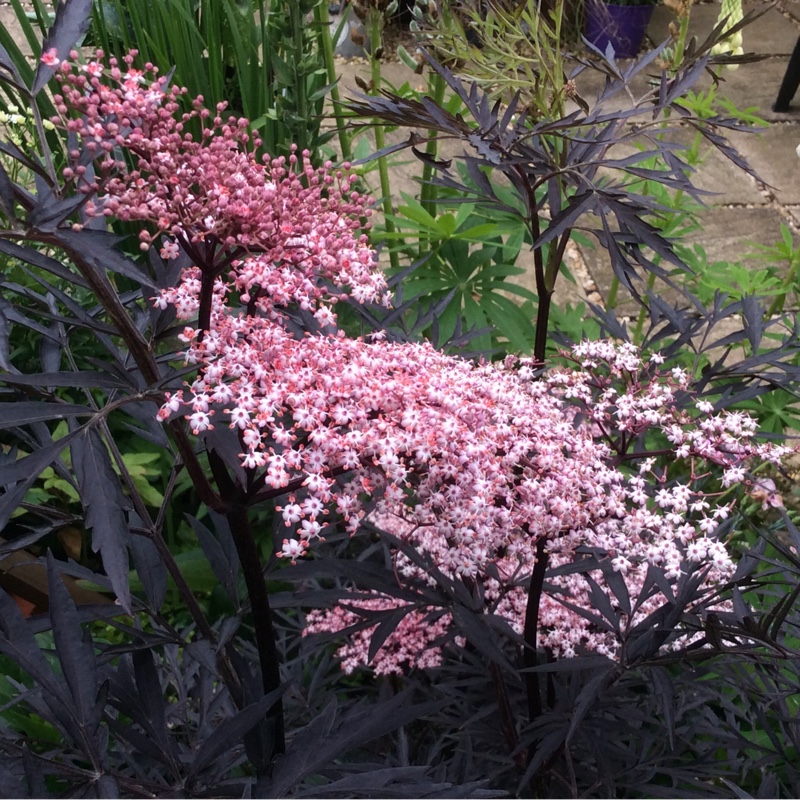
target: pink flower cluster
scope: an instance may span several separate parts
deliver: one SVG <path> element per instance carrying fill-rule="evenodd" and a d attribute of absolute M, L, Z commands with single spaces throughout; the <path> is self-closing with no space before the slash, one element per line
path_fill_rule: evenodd
<path fill-rule="evenodd" d="M 453 619 L 449 612 L 408 609 L 407 613 L 402 616 L 396 627 L 368 663 L 375 675 L 401 674 L 409 668 L 434 668 L 442 663 L 443 653 L 442 642 L 453 639 L 452 632 Z M 389 612 L 405 607 L 404 602 L 374 592 L 374 597 L 350 599 L 329 611 L 310 613 L 304 634 L 327 632 L 338 633 L 347 629 L 352 629 L 348 634 L 348 642 L 337 651 L 342 670 L 349 674 L 366 665 L 373 635 L 378 625 L 365 626 L 363 622 L 363 612 Z M 455 637 L 456 644 L 462 646 L 466 643 L 461 637 Z"/>
<path fill-rule="evenodd" d="M 746 414 L 714 414 L 711 405 L 699 401 L 693 414 L 678 410 L 676 395 L 688 390 L 688 376 L 680 370 L 660 373 L 657 355 L 646 363 L 634 347 L 605 341 L 583 343 L 572 351 L 573 365 L 538 374 L 532 361 L 510 357 L 503 362 L 474 364 L 439 352 L 429 345 L 346 338 L 335 326 L 335 303 L 347 293 L 360 301 L 387 302 L 385 281 L 358 226 L 368 214 L 368 200 L 352 191 L 350 177 L 310 166 L 307 154 L 258 163 L 246 120 L 211 118 L 198 97 L 193 113 L 179 115 L 177 98 L 184 90 L 168 86 L 151 65 L 137 72 L 129 55 L 125 71 L 112 59 L 106 76 L 100 63 L 61 65 L 62 94 L 54 98 L 64 124 L 95 154 L 96 171 L 88 171 L 75 150 L 64 176 L 89 195 L 89 212 L 150 223 L 155 232 L 141 234 L 145 247 L 160 235 L 163 256 L 174 257 L 180 248 L 195 259 L 178 284 L 154 299 L 161 308 L 173 306 L 185 326 L 186 361 L 199 367 L 197 377 L 186 389 L 167 396 L 159 418 L 182 414 L 196 435 L 223 423 L 238 432 L 243 465 L 265 496 L 284 495 L 277 508 L 287 530 L 280 554 L 294 562 L 334 525 L 355 533 L 367 517 L 403 539 L 452 578 L 482 582 L 488 607 L 521 631 L 526 599 L 524 584 L 534 569 L 536 546 L 544 540 L 552 565 L 568 563 L 581 545 L 599 549 L 636 598 L 649 565 L 661 566 L 674 582 L 690 562 L 706 566 L 709 587 L 731 575 L 733 563 L 714 531 L 730 511 L 729 487 L 754 482 L 747 471 L 752 460 L 777 463 L 789 449 L 754 441 L 755 423 Z M 373 664 L 382 673 L 438 663 L 441 641 L 452 635 L 452 620 L 439 609 L 413 610 L 384 643 Z M 540 608 L 541 642 L 563 657 L 588 649 L 614 656 L 619 643 L 550 595 Z M 397 608 L 396 601 L 380 595 L 309 615 L 308 631 L 339 631 L 351 626 L 361 611 Z M 371 628 L 358 632 L 341 651 L 346 670 L 367 662 Z M 553 582 L 574 605 L 589 607 L 586 581 L 573 575 Z M 287 324 L 288 308 L 313 312 L 321 332 L 299 336 Z M 399 579 L 431 579 L 399 552 L 395 560 Z M 659 601 L 648 596 L 628 623 L 632 626 Z M 197 118 L 204 126 L 199 142 L 184 130 L 187 121 Z M 136 158 L 134 169 L 115 154 L 122 150 Z"/>
<path fill-rule="evenodd" d="M 623 635 L 666 601 L 658 590 L 641 595 L 649 565 L 661 568 L 673 585 L 692 564 L 706 569 L 705 588 L 710 589 L 731 577 L 735 567 L 715 529 L 729 516 L 733 495 L 725 490 L 736 482 L 751 485 L 755 495 L 764 487 L 746 471 L 752 461 L 777 463 L 791 448 L 754 442 L 755 422 L 742 413 L 713 414 L 710 404 L 699 400 L 692 414 L 677 409 L 675 393 L 688 390 L 688 377 L 681 369 L 662 374 L 657 369 L 658 355 L 645 364 L 634 347 L 605 341 L 581 343 L 572 351 L 573 368 L 553 370 L 534 381 L 529 363 L 507 359 L 506 364 L 471 367 L 462 379 L 473 388 L 462 393 L 451 378 L 447 396 L 457 398 L 448 411 L 453 420 L 483 409 L 485 416 L 454 431 L 422 465 L 404 464 L 417 479 L 405 484 L 406 495 L 381 500 L 369 520 L 426 556 L 449 577 L 463 576 L 481 582 L 487 610 L 504 617 L 520 635 L 523 631 L 528 592 L 525 584 L 533 569 L 537 542 L 544 536 L 551 567 L 571 563 L 579 546 L 597 548 L 625 581 L 636 613 L 623 618 Z M 613 658 L 619 655 L 620 640 L 562 603 L 561 598 L 580 608 L 592 609 L 589 584 L 581 574 L 549 578 L 554 589 L 543 596 L 539 616 L 539 644 L 566 658 L 590 650 Z M 397 672 L 442 658 L 425 634 L 425 612 L 414 608 L 409 632 L 390 635 L 378 653 L 382 672 Z M 306 633 L 343 631 L 355 622 L 362 600 L 309 614 Z M 344 666 L 367 665 L 372 627 L 358 631 L 338 652 Z M 398 551 L 394 568 L 401 580 L 435 583 L 422 569 Z M 446 479 L 431 487 L 431 468 L 452 460 L 454 467 Z M 633 458 L 630 448 L 643 437 L 659 454 Z M 598 569 L 592 575 L 616 608 L 617 602 Z M 432 608 L 438 627 L 453 621 Z"/>

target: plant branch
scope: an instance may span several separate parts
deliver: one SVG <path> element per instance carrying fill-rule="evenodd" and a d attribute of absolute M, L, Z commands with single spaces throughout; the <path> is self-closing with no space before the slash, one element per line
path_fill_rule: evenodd
<path fill-rule="evenodd" d="M 351 148 L 351 142 L 346 127 L 342 122 L 340 117 L 341 105 L 341 99 L 337 83 L 336 66 L 334 60 L 334 50 L 330 32 L 330 20 L 328 3 L 324 1 L 317 2 L 314 8 L 315 22 L 320 26 L 320 42 L 327 75 L 328 84 L 331 84 L 330 95 L 334 110 L 342 161 L 350 161 L 352 157 Z"/>
<path fill-rule="evenodd" d="M 375 8 L 370 8 L 369 17 L 371 54 L 370 52 L 372 95 L 379 95 L 381 83 L 381 65 L 379 56 L 383 24 L 382 10 Z M 391 195 L 391 189 L 386 156 L 381 156 L 378 161 L 385 229 L 391 237 L 395 232 L 395 226 L 392 217 L 394 213 Z M 376 149 L 380 152 L 385 146 L 384 125 L 380 122 L 374 125 Z M 390 267 L 394 270 L 399 269 L 399 257 L 397 251 L 393 248 L 389 248 Z"/>
<path fill-rule="evenodd" d="M 490 666 L 490 671 L 496 692 L 501 725 L 507 743 L 514 756 L 514 760 L 518 768 L 525 770 L 525 753 L 515 753 L 520 743 L 507 688 L 499 664 L 493 663 Z"/>
<path fill-rule="evenodd" d="M 120 299 L 119 294 L 103 271 L 85 260 L 79 251 L 65 244 L 57 235 L 39 231 L 27 231 L 25 238 L 63 250 L 73 263 L 113 322 L 147 384 L 160 383 L 161 377 L 157 364 L 147 341 L 139 330 Z M 220 508 L 220 500 L 209 483 L 185 431 L 178 420 L 173 420 L 168 426 L 183 461 L 201 500 L 208 506 L 216 510 Z"/>
<path fill-rule="evenodd" d="M 536 542 L 536 559 L 530 582 L 527 602 L 523 635 L 526 645 L 523 658 L 524 667 L 527 671 L 537 666 L 537 646 L 539 611 L 543 586 L 549 558 L 546 548 L 546 540 L 543 536 Z M 542 712 L 542 707 L 539 677 L 537 673 L 528 671 L 525 675 L 528 705 L 529 721 L 533 722 Z M 528 756 L 528 762 L 532 757 L 532 751 Z"/>
<path fill-rule="evenodd" d="M 278 689 L 281 684 L 278 654 L 270 604 L 259 551 L 255 541 L 249 519 L 245 493 L 232 479 L 221 458 L 215 450 L 209 450 L 209 463 L 221 494 L 228 506 L 225 512 L 243 571 L 249 597 L 261 672 L 263 692 L 267 694 Z M 278 699 L 266 714 L 273 725 L 272 751 L 269 755 L 270 762 L 277 755 L 285 751 L 285 737 L 282 700 Z"/>
<path fill-rule="evenodd" d="M 170 576 L 173 580 L 198 630 L 210 642 L 215 642 L 217 637 L 163 537 L 151 518 L 148 510 L 136 488 L 127 466 L 104 417 L 101 425 L 107 446 L 113 457 L 137 514 L 141 520 L 146 537 L 153 543 Z M 243 698 L 240 683 L 224 651 L 220 650 L 217 656 L 217 663 L 224 681 L 237 705 L 242 708 Z"/>

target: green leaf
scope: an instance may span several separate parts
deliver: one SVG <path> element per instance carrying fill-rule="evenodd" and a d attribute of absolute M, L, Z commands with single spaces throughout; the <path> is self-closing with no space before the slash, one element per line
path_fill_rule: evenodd
<path fill-rule="evenodd" d="M 528 354 L 533 348 L 533 329 L 529 320 L 523 315 L 518 306 L 500 295 L 495 293 L 481 298 L 481 305 L 492 324 L 500 333 L 508 339 L 509 343 L 515 350 Z"/>
<path fill-rule="evenodd" d="M 415 59 L 411 56 L 403 45 L 398 45 L 397 50 L 397 55 L 399 59 L 404 65 L 410 69 L 415 70 L 419 67 Z"/>
<path fill-rule="evenodd" d="M 435 218 L 423 208 L 419 202 L 414 198 L 406 193 L 401 192 L 401 196 L 407 205 L 401 206 L 398 209 L 403 215 L 430 230 L 439 231 L 439 227 Z"/>
<path fill-rule="evenodd" d="M 178 565 L 183 576 L 193 591 L 204 593 L 213 591 L 219 585 L 219 581 L 214 574 L 201 548 L 197 547 L 183 552 L 175 556 L 175 560 Z M 144 591 L 144 586 L 134 569 L 129 574 L 130 589 L 138 593 Z M 177 589 L 174 583 L 170 577 L 168 584 L 171 590 Z M 80 581 L 81 585 L 91 586 L 88 582 Z"/>
<path fill-rule="evenodd" d="M 437 228 L 442 234 L 443 238 L 449 238 L 454 232 L 456 230 L 457 224 L 455 217 L 449 213 L 438 216 L 436 220 Z"/>
<path fill-rule="evenodd" d="M 463 314 L 468 329 L 475 329 L 479 330 L 488 327 L 492 327 L 488 320 L 483 308 L 467 291 L 463 295 Z M 491 338 L 489 334 L 483 334 L 472 340 L 472 345 L 480 349 L 491 349 Z"/>
<path fill-rule="evenodd" d="M 486 267 L 480 271 L 480 273 L 476 280 L 484 281 L 495 280 L 493 279 L 518 275 L 526 273 L 524 269 L 510 264 L 495 264 Z"/>
<path fill-rule="evenodd" d="M 476 206 L 475 203 L 463 203 L 458 206 L 456 214 L 457 229 L 460 229 L 462 225 L 466 223 L 474 211 Z"/>
<path fill-rule="evenodd" d="M 456 238 L 467 241 L 479 242 L 483 242 L 487 236 L 494 233 L 498 233 L 498 226 L 493 223 L 486 223 L 473 226 L 467 229 L 452 234 L 452 238 Z"/>
<path fill-rule="evenodd" d="M 781 222 L 780 228 L 781 236 L 786 247 L 788 252 L 792 252 L 794 248 L 794 242 L 792 233 L 788 226 Z"/>
<path fill-rule="evenodd" d="M 138 465 L 149 464 L 155 462 L 161 457 L 161 453 L 147 452 L 141 452 L 139 453 L 127 453 L 123 455 L 123 461 L 129 468 Z"/>

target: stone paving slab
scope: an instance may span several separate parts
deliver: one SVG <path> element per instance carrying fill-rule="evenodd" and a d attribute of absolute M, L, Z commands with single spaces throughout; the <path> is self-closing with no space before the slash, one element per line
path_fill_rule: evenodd
<path fill-rule="evenodd" d="M 701 161 L 691 176 L 692 183 L 699 189 L 710 194 L 703 196 L 703 204 L 709 206 L 734 205 L 765 205 L 767 200 L 754 179 L 745 173 L 715 147 L 703 141 L 700 146 Z M 693 142 L 696 134 L 692 129 L 680 128 L 670 132 L 665 138 L 670 142 L 689 147 Z M 611 149 L 609 155 L 613 158 L 623 158 L 637 151 L 634 145 L 623 144 Z M 687 155 L 679 150 L 676 155 L 685 160 Z M 614 176 L 618 182 L 622 176 L 619 172 Z M 651 148 L 649 143 L 643 142 L 644 146 Z M 614 175 L 609 169 L 608 174 Z"/>
<path fill-rule="evenodd" d="M 800 206 L 789 206 L 785 208 L 789 214 L 792 220 L 795 227 L 800 229 Z"/>
<path fill-rule="evenodd" d="M 771 187 L 771 191 L 779 203 L 789 205 L 800 205 L 800 159 L 795 151 L 800 141 L 800 122 L 791 124 L 774 124 L 756 134 L 733 134 L 729 137 L 731 142 L 744 156 L 762 180 Z"/>
<path fill-rule="evenodd" d="M 756 266 L 762 263 L 758 258 L 744 258 L 755 251 L 757 245 L 771 246 L 780 240 L 782 216 L 773 208 L 763 207 L 759 208 L 718 208 L 706 209 L 699 215 L 700 229 L 687 237 L 687 242 L 701 244 L 705 249 L 709 263 L 726 260 L 734 262 L 741 261 L 744 265 Z"/>
<path fill-rule="evenodd" d="M 725 70 L 721 76 L 723 82 L 720 87 L 719 93 L 732 102 L 735 107 L 741 110 L 754 109 L 761 118 L 767 121 L 778 121 L 796 119 L 800 120 L 799 109 L 796 102 L 793 114 L 777 114 L 771 110 L 775 101 L 788 64 L 788 57 L 771 57 L 761 61 L 742 65 L 735 71 Z"/>
<path fill-rule="evenodd" d="M 754 268 L 764 265 L 759 259 L 745 256 L 754 253 L 757 245 L 771 246 L 780 240 L 782 216 L 773 209 L 762 207 L 753 209 L 737 208 L 712 208 L 704 210 L 699 216 L 700 229 L 688 235 L 685 240 L 688 245 L 699 244 L 705 249 L 708 264 L 720 261 L 740 262 Z M 584 248 L 582 251 L 588 270 L 602 298 L 607 298 L 613 277 L 613 273 L 605 251 L 599 248 Z M 620 302 L 617 309 L 618 316 L 634 316 L 639 306 L 626 298 L 624 290 L 620 290 Z M 670 302 L 678 297 L 674 291 L 665 286 L 661 295 Z"/>
<path fill-rule="evenodd" d="M 780 5 L 785 12 L 787 17 L 795 21 L 800 22 L 800 0 L 781 0 Z"/>

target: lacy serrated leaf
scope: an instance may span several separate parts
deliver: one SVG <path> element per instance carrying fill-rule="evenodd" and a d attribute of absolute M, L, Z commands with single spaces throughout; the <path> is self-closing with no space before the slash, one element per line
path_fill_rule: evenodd
<path fill-rule="evenodd" d="M 130 502 L 123 492 L 118 478 L 113 469 L 107 449 L 98 432 L 90 430 L 71 443 L 72 461 L 86 515 L 85 525 L 92 532 L 92 549 L 101 555 L 104 567 L 121 606 L 130 613 L 130 592 L 128 583 L 130 534 L 124 510 L 130 508 Z"/>

